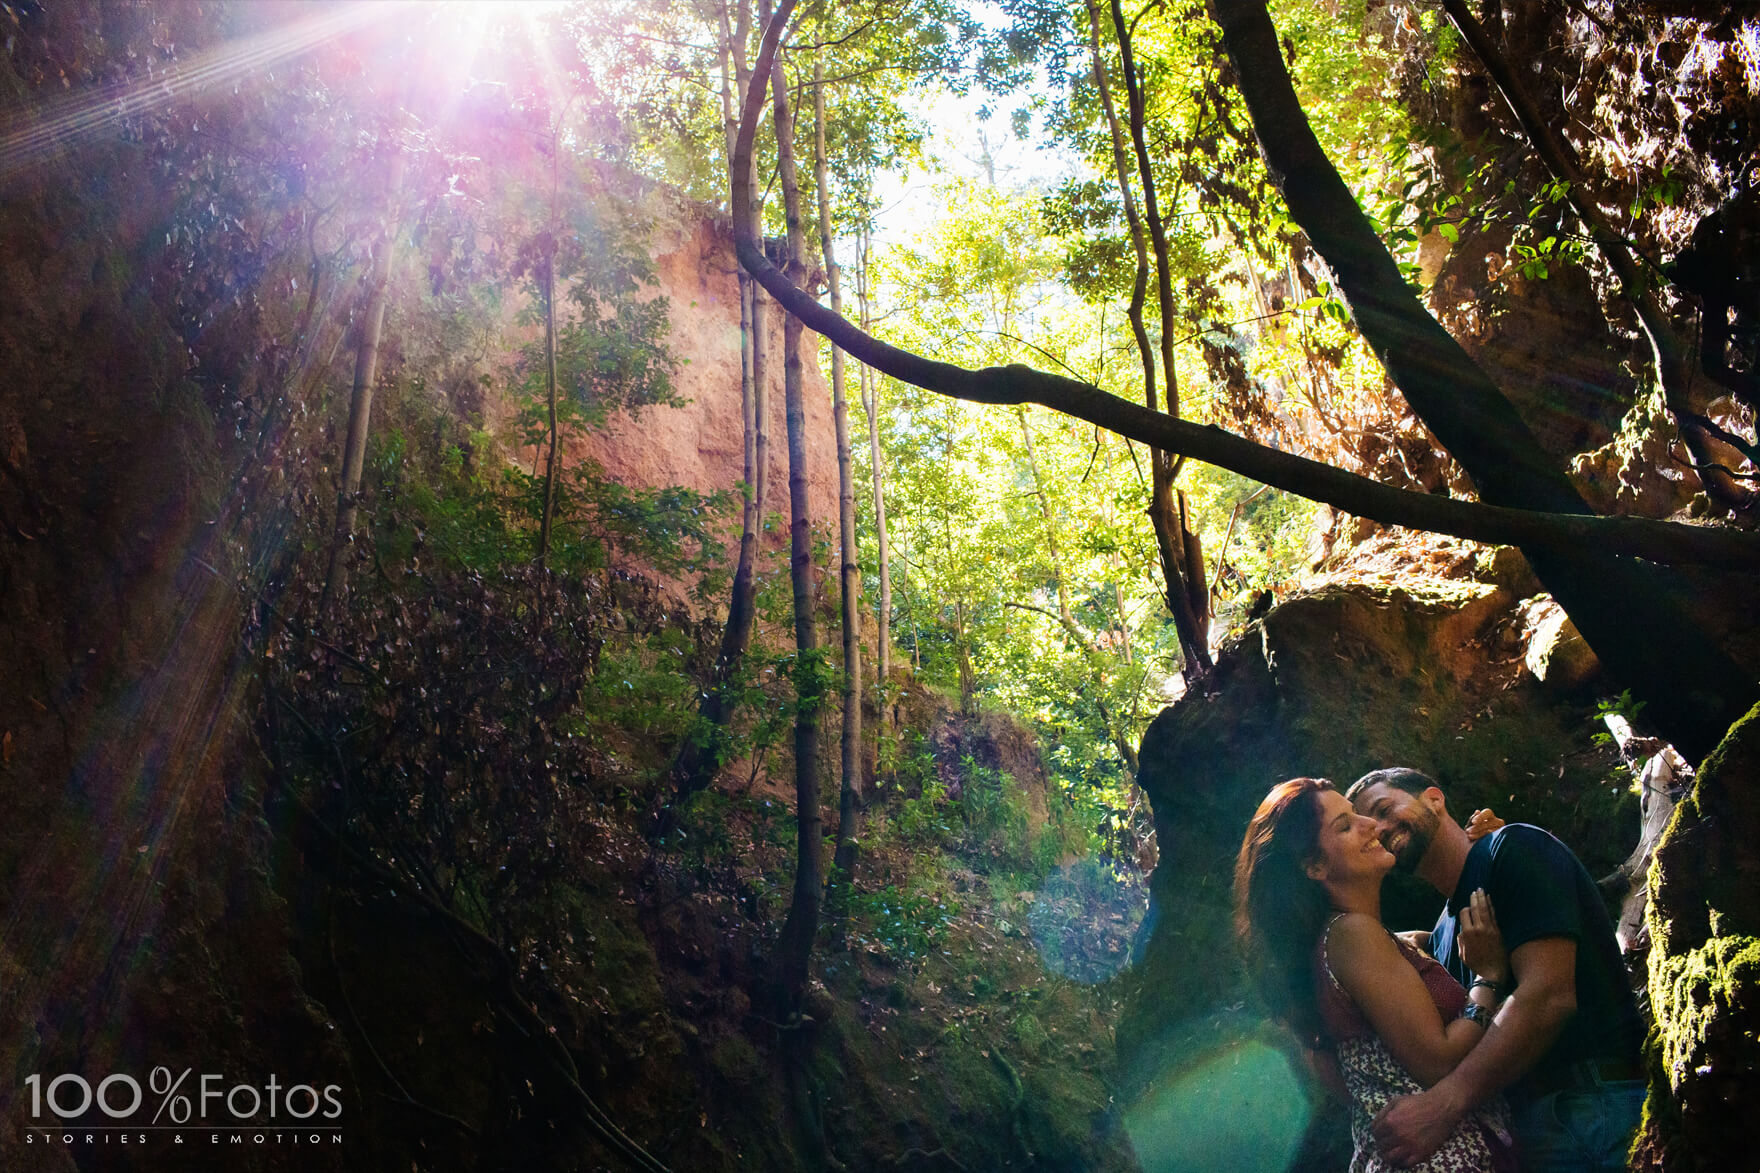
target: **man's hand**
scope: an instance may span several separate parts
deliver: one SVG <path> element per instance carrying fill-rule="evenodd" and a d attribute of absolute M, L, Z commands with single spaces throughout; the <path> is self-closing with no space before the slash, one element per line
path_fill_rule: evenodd
<path fill-rule="evenodd" d="M 1398 938 L 1428 956 L 1430 945 L 1430 930 L 1417 929 L 1404 931 L 1394 934 Z"/>
<path fill-rule="evenodd" d="M 1481 888 L 1472 893 L 1468 906 L 1462 910 L 1459 919 L 1458 941 L 1462 960 L 1477 975 L 1490 981 L 1507 992 L 1509 984 L 1509 963 L 1494 909 L 1486 892 Z"/>
<path fill-rule="evenodd" d="M 1434 1090 L 1417 1094 L 1393 1098 L 1372 1121 L 1372 1134 L 1383 1156 L 1395 1167 L 1408 1167 L 1426 1160 L 1438 1150 L 1462 1118 L 1463 1112 Z"/>

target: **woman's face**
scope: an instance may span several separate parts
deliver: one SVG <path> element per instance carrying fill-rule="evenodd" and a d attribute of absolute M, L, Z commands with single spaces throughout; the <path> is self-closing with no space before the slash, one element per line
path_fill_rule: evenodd
<path fill-rule="evenodd" d="M 1317 793 L 1316 800 L 1321 814 L 1315 860 L 1308 867 L 1309 876 L 1323 884 L 1368 876 L 1378 879 L 1394 866 L 1395 858 L 1380 842 L 1377 820 L 1356 813 L 1351 804 L 1339 793 L 1328 790 Z"/>

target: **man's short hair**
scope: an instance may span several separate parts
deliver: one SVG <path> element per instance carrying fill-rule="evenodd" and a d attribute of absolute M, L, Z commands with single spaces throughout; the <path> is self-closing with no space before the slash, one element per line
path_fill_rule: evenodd
<path fill-rule="evenodd" d="M 1359 793 L 1371 786 L 1384 785 L 1399 789 L 1415 796 L 1430 788 L 1441 788 L 1435 780 L 1417 770 L 1405 767 L 1394 767 L 1376 770 L 1364 775 L 1351 785 L 1345 793 L 1345 798 L 1354 804 Z"/>

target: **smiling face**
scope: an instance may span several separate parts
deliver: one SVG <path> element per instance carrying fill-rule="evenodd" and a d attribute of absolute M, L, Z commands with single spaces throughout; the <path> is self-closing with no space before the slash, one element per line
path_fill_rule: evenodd
<path fill-rule="evenodd" d="M 1436 808 L 1441 799 L 1440 792 L 1433 788 L 1417 796 L 1390 784 L 1377 783 L 1358 792 L 1354 800 L 1355 811 L 1373 819 L 1381 844 L 1394 855 L 1399 870 L 1409 873 L 1414 872 L 1428 850 L 1441 824 L 1440 812 Z"/>
<path fill-rule="evenodd" d="M 1323 884 L 1339 883 L 1367 876 L 1377 880 L 1395 866 L 1395 857 L 1382 845 L 1375 820 L 1354 810 L 1350 802 L 1337 792 L 1329 790 L 1317 794 L 1315 800 L 1319 808 L 1320 822 L 1314 858 L 1307 868 L 1309 876 Z"/>

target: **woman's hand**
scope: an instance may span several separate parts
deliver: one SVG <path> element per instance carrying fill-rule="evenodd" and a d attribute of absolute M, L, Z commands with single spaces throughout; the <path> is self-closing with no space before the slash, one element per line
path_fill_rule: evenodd
<path fill-rule="evenodd" d="M 1463 960 L 1477 975 L 1505 988 L 1510 980 L 1508 958 L 1490 899 L 1482 888 L 1473 892 L 1466 908 L 1460 913 L 1458 941 Z"/>
<path fill-rule="evenodd" d="M 1488 808 L 1474 811 L 1465 828 L 1469 840 L 1477 840 L 1505 825 L 1505 821 Z"/>

